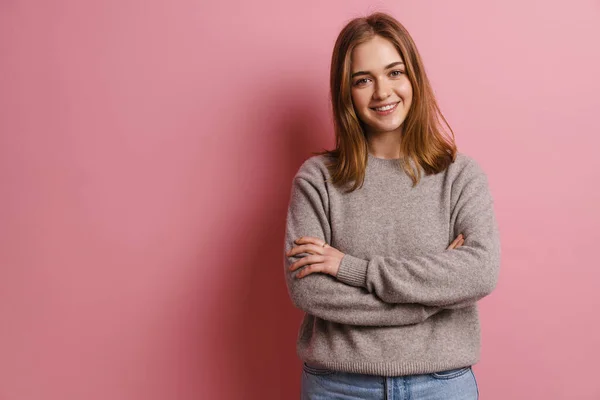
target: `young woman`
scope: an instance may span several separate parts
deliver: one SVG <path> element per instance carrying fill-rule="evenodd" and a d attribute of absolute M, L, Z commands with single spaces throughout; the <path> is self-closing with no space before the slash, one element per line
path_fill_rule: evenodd
<path fill-rule="evenodd" d="M 443 133 L 441 122 L 450 127 L 440 112 L 416 46 L 408 32 L 396 19 L 384 13 L 377 13 L 350 21 L 338 36 L 332 56 L 330 86 L 337 148 L 315 154 L 302 164 L 294 177 L 286 222 L 284 266 L 288 291 L 295 306 L 305 311 L 297 342 L 297 353 L 303 362 L 302 399 L 437 399 L 450 400 L 478 398 L 478 388 L 471 366 L 480 360 L 480 328 L 476 301 L 491 293 L 497 283 L 500 261 L 499 235 L 486 175 L 475 160 L 457 151 L 452 130 L 450 137 Z"/>

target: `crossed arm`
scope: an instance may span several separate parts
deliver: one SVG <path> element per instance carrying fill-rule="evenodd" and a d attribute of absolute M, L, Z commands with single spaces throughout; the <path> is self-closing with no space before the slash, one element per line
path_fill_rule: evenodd
<path fill-rule="evenodd" d="M 456 231 L 464 233 L 464 242 L 441 253 L 415 257 L 397 258 L 378 256 L 365 260 L 346 254 L 341 258 L 334 274 L 320 273 L 310 273 L 298 280 L 288 268 L 299 261 L 302 255 L 284 256 L 287 286 L 293 303 L 308 313 L 327 320 L 347 324 L 371 326 L 402 325 L 419 323 L 444 309 L 460 308 L 474 304 L 493 290 L 496 284 L 500 260 L 499 237 L 486 177 L 478 169 L 475 174 L 467 174 L 461 178 L 467 180 L 459 185 L 461 192 L 456 194 L 457 200 L 453 210 Z M 295 176 L 286 221 L 285 253 L 291 250 L 295 239 L 308 236 L 330 242 L 331 234 L 327 216 L 321 200 L 323 193 L 307 179 Z"/>

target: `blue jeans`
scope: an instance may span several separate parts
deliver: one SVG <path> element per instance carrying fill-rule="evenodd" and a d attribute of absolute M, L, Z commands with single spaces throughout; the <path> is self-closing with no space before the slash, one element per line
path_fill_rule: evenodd
<path fill-rule="evenodd" d="M 390 377 L 350 373 L 334 371 L 313 366 L 303 363 L 303 368 L 301 384 L 301 400 L 328 400 L 335 399 L 348 400 L 352 399 L 403 400 L 417 400 L 421 399 L 434 400 L 475 400 L 479 398 L 479 390 L 471 366 L 426 374 L 411 375 Z"/>

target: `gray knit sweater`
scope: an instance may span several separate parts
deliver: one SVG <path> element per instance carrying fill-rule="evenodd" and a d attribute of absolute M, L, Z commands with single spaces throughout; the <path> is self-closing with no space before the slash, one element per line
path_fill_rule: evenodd
<path fill-rule="evenodd" d="M 324 163 L 326 155 L 312 156 L 301 165 L 293 180 L 287 214 L 284 249 L 284 271 L 289 294 L 294 305 L 306 312 L 297 338 L 297 353 L 302 361 L 333 370 L 387 376 L 430 373 L 476 364 L 480 356 L 480 330 L 477 301 L 492 292 L 498 281 L 500 258 L 500 238 L 487 176 L 475 160 L 459 152 L 455 161 L 443 172 L 427 177 L 422 170 L 422 178 L 415 188 L 397 160 L 377 158 L 369 153 L 364 186 L 348 194 L 325 181 L 330 175 Z M 318 237 L 344 253 L 337 277 L 316 272 L 299 279 L 286 268 L 309 253 L 286 257 L 285 253 L 295 246 L 293 241 L 302 236 Z M 446 250 L 449 245 L 460 232 L 466 239 L 461 248 Z"/>

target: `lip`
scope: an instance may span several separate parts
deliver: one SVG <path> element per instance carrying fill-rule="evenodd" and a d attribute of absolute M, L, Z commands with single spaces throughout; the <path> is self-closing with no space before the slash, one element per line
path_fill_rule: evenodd
<path fill-rule="evenodd" d="M 378 105 L 372 107 L 370 108 L 374 110 L 375 108 L 384 107 L 390 105 L 394 105 L 400 102 L 401 101 L 395 101 L 397 102 L 392 102 L 384 104 Z"/>
<path fill-rule="evenodd" d="M 373 112 L 378 116 L 383 117 L 387 117 L 388 115 L 392 115 L 397 110 L 399 102 L 395 103 L 390 103 L 394 106 L 390 109 L 385 111 L 380 111 L 373 109 Z"/>

